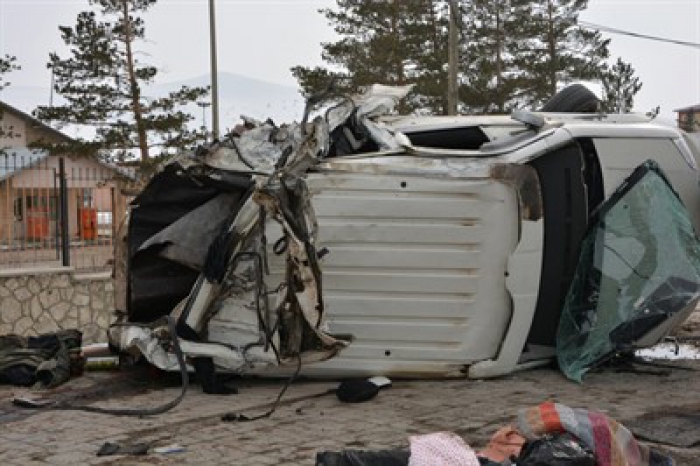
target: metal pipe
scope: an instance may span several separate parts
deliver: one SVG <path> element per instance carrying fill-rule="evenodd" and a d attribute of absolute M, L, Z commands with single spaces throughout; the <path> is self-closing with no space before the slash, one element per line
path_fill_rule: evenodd
<path fill-rule="evenodd" d="M 59 160 L 59 179 L 60 201 L 61 227 L 62 251 L 62 266 L 70 266 L 70 237 L 69 230 L 68 207 L 68 191 L 64 159 L 62 156 Z"/>
<path fill-rule="evenodd" d="M 209 0 L 210 26 L 210 41 L 211 63 L 211 76 L 212 108 L 212 131 L 213 139 L 216 140 L 219 138 L 219 112 L 218 89 L 216 38 L 216 34 L 215 5 L 214 0 Z"/>
<path fill-rule="evenodd" d="M 60 259 L 61 244 L 60 239 L 60 233 L 59 220 L 58 215 L 54 222 L 54 231 L 56 254 L 56 260 Z M 51 205 L 51 197 L 58 192 L 58 187 L 56 181 L 58 175 L 55 168 L 52 169 L 53 175 L 53 188 L 52 195 L 49 200 L 49 222 L 51 221 L 51 217 L 54 215 L 55 211 L 52 212 Z M 62 208 L 57 202 L 54 205 L 54 209 L 59 210 Z M 61 197 L 60 194 L 56 197 L 56 201 L 60 201 Z"/>

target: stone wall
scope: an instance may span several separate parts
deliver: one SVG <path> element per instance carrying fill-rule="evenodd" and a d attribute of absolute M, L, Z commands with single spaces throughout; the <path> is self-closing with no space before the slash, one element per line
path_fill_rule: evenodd
<path fill-rule="evenodd" d="M 53 270 L 0 272 L 0 335 L 12 333 L 28 336 L 56 331 L 60 329 L 77 328 L 83 332 L 83 341 L 87 343 L 102 342 L 106 341 L 106 330 L 113 319 L 114 299 L 114 287 L 112 277 L 108 274 L 76 275 L 69 269 L 55 269 Z"/>

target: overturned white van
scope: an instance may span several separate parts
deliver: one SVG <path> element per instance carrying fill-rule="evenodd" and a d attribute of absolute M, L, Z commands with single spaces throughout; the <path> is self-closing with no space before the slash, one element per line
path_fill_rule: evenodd
<path fill-rule="evenodd" d="M 521 112 L 509 116 L 431 117 L 386 116 L 407 89 L 375 86 L 362 96 L 344 100 L 310 122 L 280 126 L 248 120 L 245 130 L 164 166 L 133 203 L 119 244 L 116 265 L 119 322 L 109 331 L 112 344 L 125 351 L 136 351 L 164 370 L 178 369 L 164 315 L 176 321 L 182 350 L 188 357 L 210 357 L 219 369 L 241 373 L 282 374 L 300 367 L 303 374 L 319 376 L 358 376 L 365 375 L 494 377 L 556 358 L 558 347 L 571 356 L 571 346 L 614 334 L 604 346 L 585 352 L 591 367 L 614 353 L 656 343 L 688 316 L 700 297 L 700 253 L 693 228 L 700 228 L 700 194 L 696 161 L 700 153 L 680 130 L 656 124 L 651 116 Z M 600 228 L 604 213 L 616 206 L 632 215 L 625 231 Z M 672 234 L 656 227 L 638 235 L 634 232 L 654 221 L 654 208 L 671 206 L 677 215 L 661 217 Z M 647 177 L 658 177 L 635 192 L 638 210 L 628 210 L 626 194 Z M 661 269 L 660 256 L 679 264 L 680 277 Z M 673 302 L 649 302 L 661 289 L 674 296 Z M 572 284 L 583 281 L 590 286 L 573 290 Z M 606 271 L 586 275 L 584 268 Z M 644 279 L 630 286 L 628 277 Z M 673 246 L 661 245 L 673 235 Z"/>

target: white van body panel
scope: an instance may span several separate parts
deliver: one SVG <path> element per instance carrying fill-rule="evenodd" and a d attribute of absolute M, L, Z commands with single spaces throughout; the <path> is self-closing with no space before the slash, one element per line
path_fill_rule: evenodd
<path fill-rule="evenodd" d="M 601 172 L 605 199 L 610 196 L 640 163 L 653 158 L 668 176 L 700 231 L 700 201 L 697 172 L 675 141 L 684 137 L 679 130 L 651 123 L 647 117 L 636 115 L 607 115 L 541 114 L 546 124 L 536 130 L 506 117 L 387 117 L 384 122 L 403 131 L 479 126 L 490 142 L 475 150 L 411 146 L 371 153 L 324 159 L 304 176 L 318 225 L 317 250 L 328 249 L 322 260 L 322 284 L 326 331 L 333 335 L 353 335 L 353 341 L 334 358 L 321 362 L 304 362 L 301 373 L 314 376 L 439 376 L 466 375 L 476 378 L 502 376 L 553 354 L 553 348 L 545 347 L 540 353 L 527 345 L 540 290 L 545 242 L 542 192 L 525 190 L 523 180 L 529 176 L 529 186 L 542 187 L 529 162 L 582 138 L 592 139 Z M 217 310 L 208 322 L 207 341 L 215 358 L 223 346 L 240 350 L 240 341 L 257 337 L 260 330 L 254 307 L 248 297 Z M 265 231 L 270 274 L 265 280 L 271 291 L 283 281 L 286 255 L 278 256 L 271 249 L 283 233 L 278 223 L 268 219 Z M 294 371 L 296 366 L 277 367 L 272 352 L 260 350 L 258 367 L 251 364 L 236 370 L 252 374 L 284 375 Z M 650 336 L 648 343 L 657 340 L 679 322 L 673 321 Z"/>
<path fill-rule="evenodd" d="M 700 196 L 698 196 L 698 173 L 691 168 L 674 143 L 672 139 L 665 138 L 651 139 L 638 139 L 618 137 L 609 138 L 593 138 L 603 174 L 604 185 L 606 197 L 616 190 L 629 174 L 632 168 L 637 166 L 649 159 L 655 160 L 664 172 L 675 189 L 679 194 L 693 220 L 696 231 L 700 231 Z"/>

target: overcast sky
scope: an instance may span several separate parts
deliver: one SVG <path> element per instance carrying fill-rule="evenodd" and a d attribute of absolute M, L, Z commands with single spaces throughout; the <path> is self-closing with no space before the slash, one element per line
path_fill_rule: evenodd
<path fill-rule="evenodd" d="M 216 0 L 219 69 L 280 84 L 297 86 L 288 68 L 298 64 L 320 65 L 320 43 L 334 39 L 333 32 L 317 9 L 335 4 L 334 0 Z M 87 0 L 0 0 L 0 54 L 8 53 L 18 57 L 22 70 L 11 75 L 10 81 L 18 85 L 49 86 L 50 76 L 45 67 L 49 50 L 63 51 L 57 25 L 74 25 L 76 13 L 86 8 Z M 636 100 L 636 108 L 645 112 L 660 104 L 663 116 L 672 116 L 671 111 L 677 107 L 700 103 L 700 49 L 660 43 L 616 35 L 607 35 L 612 38 L 611 51 L 613 58 L 620 56 L 634 66 L 644 85 Z M 208 0 L 160 0 L 146 18 L 148 42 L 144 48 L 161 70 L 161 81 L 177 80 L 209 73 Z M 662 0 L 650 1 L 616 0 L 590 0 L 589 8 L 580 19 L 611 27 L 687 41 L 700 42 L 700 0 Z"/>

